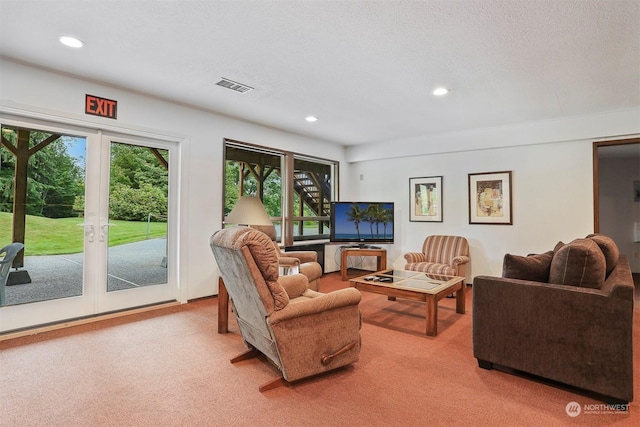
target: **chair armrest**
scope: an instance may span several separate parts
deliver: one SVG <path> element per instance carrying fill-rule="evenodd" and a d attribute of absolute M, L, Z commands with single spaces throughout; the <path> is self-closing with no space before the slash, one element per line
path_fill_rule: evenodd
<path fill-rule="evenodd" d="M 283 252 L 283 256 L 296 258 L 302 263 L 309 262 L 317 262 L 317 252 L 313 251 L 288 251 Z"/>
<path fill-rule="evenodd" d="M 280 266 L 287 267 L 292 267 L 299 266 L 300 262 L 299 258 L 294 257 L 282 256 L 278 258 L 278 262 Z"/>
<path fill-rule="evenodd" d="M 306 300 L 297 302 L 294 304 L 289 304 L 281 310 L 275 312 L 267 319 L 270 325 L 274 325 L 287 320 L 329 311 L 335 309 L 354 305 L 358 305 L 361 299 L 361 294 L 356 288 L 344 288 Z"/>
<path fill-rule="evenodd" d="M 467 256 L 460 255 L 455 257 L 451 260 L 451 265 L 454 266 L 468 263 L 470 260 L 471 259 Z"/>
<path fill-rule="evenodd" d="M 410 263 L 425 262 L 426 260 L 425 254 L 420 252 L 412 252 L 404 254 L 404 257 L 407 263 Z"/>
<path fill-rule="evenodd" d="M 308 279 L 306 275 L 300 274 L 291 274 L 293 275 L 279 276 L 278 279 L 278 283 L 283 287 L 290 299 L 292 299 L 301 296 L 308 288 Z"/>
<path fill-rule="evenodd" d="M 309 282 L 320 278 L 323 274 L 321 265 L 316 262 L 309 262 L 307 263 L 302 263 L 299 267 L 299 273 L 303 274 L 308 278 Z"/>

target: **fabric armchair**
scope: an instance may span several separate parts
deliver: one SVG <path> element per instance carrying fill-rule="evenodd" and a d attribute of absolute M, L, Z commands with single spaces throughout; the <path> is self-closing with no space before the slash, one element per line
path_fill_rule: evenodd
<path fill-rule="evenodd" d="M 360 292 L 353 288 L 342 289 L 325 294 L 309 289 L 307 276 L 300 274 L 280 276 L 277 252 L 269 237 L 256 229 L 245 227 L 235 227 L 218 231 L 212 237 L 210 243 L 223 280 L 230 298 L 240 332 L 250 351 L 233 359 L 233 362 L 262 353 L 281 371 L 282 377 L 260 387 L 264 391 L 279 385 L 286 381 L 291 382 L 354 363 L 359 359 L 361 318 L 358 306 L 361 298 Z"/>
<path fill-rule="evenodd" d="M 323 273 L 322 268 L 317 261 L 317 252 L 313 251 L 291 251 L 283 252 L 280 248 L 276 241 L 276 233 L 275 226 L 271 225 L 267 226 L 261 226 L 257 225 L 252 227 L 266 234 L 272 242 L 277 254 L 280 267 L 285 274 L 291 274 L 300 273 L 306 276 L 309 281 L 309 288 L 316 291 L 319 291 L 320 280 Z"/>
<path fill-rule="evenodd" d="M 23 243 L 15 242 L 0 249 L 0 255 L 2 258 L 0 261 L 0 306 L 6 304 L 6 293 L 5 291 L 10 271 L 13 261 L 16 256 L 24 247 Z"/>
<path fill-rule="evenodd" d="M 406 261 L 405 270 L 416 271 L 454 276 L 460 276 L 465 277 L 466 273 L 466 265 L 470 262 L 469 251 L 469 246 L 466 238 L 458 236 L 433 235 L 427 236 L 423 244 L 422 252 L 411 252 L 404 255 Z"/>

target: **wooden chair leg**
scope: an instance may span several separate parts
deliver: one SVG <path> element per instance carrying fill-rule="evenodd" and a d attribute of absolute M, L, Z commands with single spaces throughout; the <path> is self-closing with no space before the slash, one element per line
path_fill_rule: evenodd
<path fill-rule="evenodd" d="M 287 381 L 281 376 L 264 384 L 258 387 L 260 392 L 264 392 L 269 390 L 274 389 L 287 384 Z M 251 348 L 246 351 L 234 357 L 230 360 L 232 364 L 237 362 L 254 358 L 259 356 L 260 352 L 255 348 Z"/>
<path fill-rule="evenodd" d="M 283 377 L 279 377 L 266 383 L 260 386 L 259 389 L 260 392 L 264 392 L 270 390 L 283 386 L 287 384 L 287 382 Z"/>
<path fill-rule="evenodd" d="M 244 352 L 232 358 L 230 361 L 232 364 L 241 361 L 246 360 L 257 357 L 260 354 L 259 351 L 254 348 L 250 348 Z"/>

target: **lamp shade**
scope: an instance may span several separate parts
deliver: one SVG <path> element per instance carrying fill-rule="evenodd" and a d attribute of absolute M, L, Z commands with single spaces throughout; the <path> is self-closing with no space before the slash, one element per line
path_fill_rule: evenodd
<path fill-rule="evenodd" d="M 272 222 L 263 205 L 258 197 L 242 196 L 238 200 L 235 206 L 225 219 L 225 223 L 229 224 L 248 225 L 272 225 Z"/>

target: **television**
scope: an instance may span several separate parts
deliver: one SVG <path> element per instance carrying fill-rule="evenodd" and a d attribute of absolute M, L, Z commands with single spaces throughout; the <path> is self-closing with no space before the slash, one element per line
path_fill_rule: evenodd
<path fill-rule="evenodd" d="M 394 243 L 394 202 L 345 202 L 331 202 L 330 209 L 330 242 L 346 243 L 360 247 L 369 247 L 375 243 Z"/>

